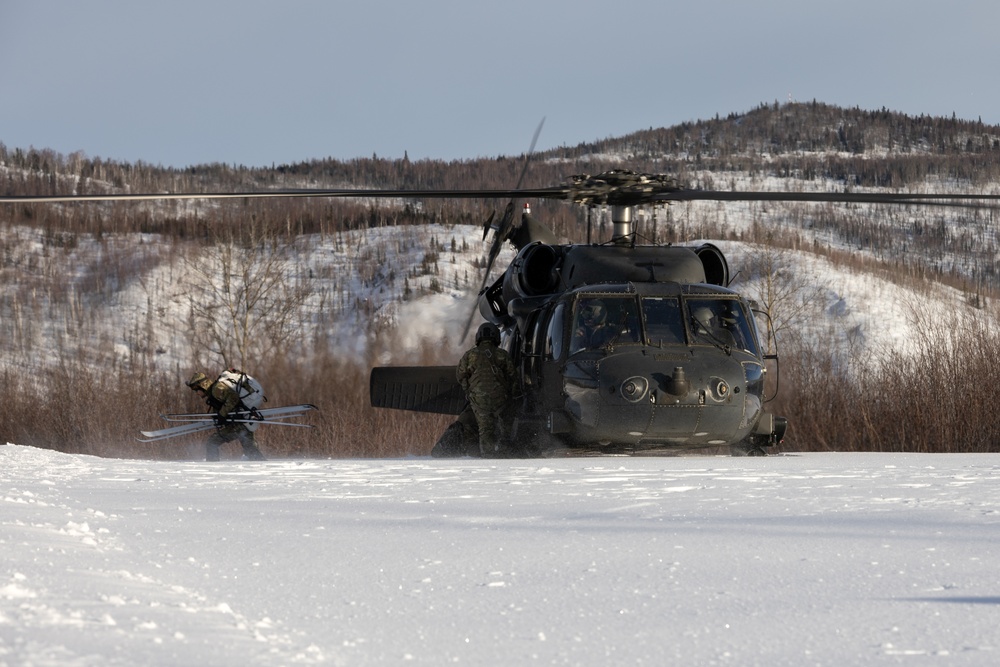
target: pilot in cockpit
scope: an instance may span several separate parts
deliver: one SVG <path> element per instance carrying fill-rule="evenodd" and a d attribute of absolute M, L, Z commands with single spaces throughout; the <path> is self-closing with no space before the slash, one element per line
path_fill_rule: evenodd
<path fill-rule="evenodd" d="M 597 349 L 606 345 L 615 337 L 616 329 L 608 322 L 607 307 L 601 299 L 587 299 L 581 301 L 578 307 L 577 326 L 574 331 L 572 349 Z"/>
<path fill-rule="evenodd" d="M 726 325 L 730 322 L 736 322 L 726 311 L 726 305 L 719 301 L 717 306 L 718 312 L 707 304 L 699 306 L 692 311 L 692 328 L 696 337 L 708 338 L 716 343 L 730 347 L 736 347 L 736 339 L 732 330 Z"/>

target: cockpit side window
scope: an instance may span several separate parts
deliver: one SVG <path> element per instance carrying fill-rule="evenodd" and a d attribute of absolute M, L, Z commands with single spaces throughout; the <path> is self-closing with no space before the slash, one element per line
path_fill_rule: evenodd
<path fill-rule="evenodd" d="M 544 358 L 548 360 L 561 359 L 563 352 L 563 324 L 565 317 L 565 312 L 566 308 L 565 304 L 560 303 L 555 308 L 549 321 L 546 333 L 544 352 Z"/>
<path fill-rule="evenodd" d="M 647 342 L 651 345 L 685 343 L 685 338 L 683 321 L 679 299 L 672 297 L 648 297 L 642 299 L 642 308 L 645 321 Z"/>

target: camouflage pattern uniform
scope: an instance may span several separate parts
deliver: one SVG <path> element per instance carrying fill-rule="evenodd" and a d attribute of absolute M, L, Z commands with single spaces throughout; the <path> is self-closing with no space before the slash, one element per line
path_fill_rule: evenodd
<path fill-rule="evenodd" d="M 187 384 L 192 390 L 204 392 L 206 403 L 217 416 L 217 430 L 211 434 L 206 442 L 206 461 L 216 461 L 220 460 L 220 448 L 222 444 L 238 439 L 248 460 L 266 460 L 255 443 L 254 433 L 249 429 L 248 424 L 225 421 L 229 414 L 240 407 L 240 397 L 237 391 L 225 384 L 218 381 L 214 382 L 202 373 L 196 373 Z"/>
<path fill-rule="evenodd" d="M 501 456 L 505 440 L 509 435 L 506 431 L 506 424 L 500 422 L 515 392 L 517 384 L 517 372 L 512 359 L 508 353 L 497 345 L 499 335 L 497 331 L 496 338 L 484 337 L 471 349 L 464 354 L 457 368 L 457 379 L 467 396 L 478 425 L 480 453 L 483 457 Z"/>

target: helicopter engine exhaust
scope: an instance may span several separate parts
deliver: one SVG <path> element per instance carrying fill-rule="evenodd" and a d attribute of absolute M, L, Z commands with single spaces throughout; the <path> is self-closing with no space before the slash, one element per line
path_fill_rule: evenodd
<path fill-rule="evenodd" d="M 695 253 L 701 261 L 704 267 L 707 283 L 721 286 L 728 287 L 729 283 L 729 267 L 724 255 L 719 248 L 712 244 L 706 243 L 695 249 Z"/>
<path fill-rule="evenodd" d="M 512 269 L 504 279 L 504 294 L 508 301 L 518 297 L 524 298 L 553 293 L 557 287 L 559 278 L 557 268 L 560 257 L 556 249 L 549 245 L 537 242 L 524 247 L 513 262 Z"/>

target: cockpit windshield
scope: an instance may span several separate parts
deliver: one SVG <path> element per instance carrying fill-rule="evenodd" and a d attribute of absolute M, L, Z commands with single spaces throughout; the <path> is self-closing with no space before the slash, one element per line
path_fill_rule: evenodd
<path fill-rule="evenodd" d="M 654 346 L 677 345 L 711 345 L 758 354 L 758 348 L 753 327 L 744 304 L 740 299 L 716 296 L 699 297 L 686 295 L 652 296 L 583 295 L 576 300 L 572 313 L 572 326 L 568 353 L 572 355 L 580 351 L 605 349 L 614 346 L 644 342 Z"/>
<path fill-rule="evenodd" d="M 686 299 L 686 305 L 689 316 L 688 322 L 693 344 L 713 344 L 735 349 L 745 350 L 756 355 L 758 350 L 751 326 L 740 301 L 736 299 L 706 299 Z"/>
<path fill-rule="evenodd" d="M 679 298 L 673 297 L 648 297 L 642 299 L 642 307 L 646 329 L 646 337 L 648 344 L 653 345 L 685 343 L 685 332 Z"/>
<path fill-rule="evenodd" d="M 576 303 L 573 332 L 570 343 L 569 354 L 573 354 L 579 351 L 605 348 L 615 345 L 639 342 L 639 322 L 635 298 L 631 295 L 626 297 L 610 296 L 587 296 L 579 299 Z"/>

